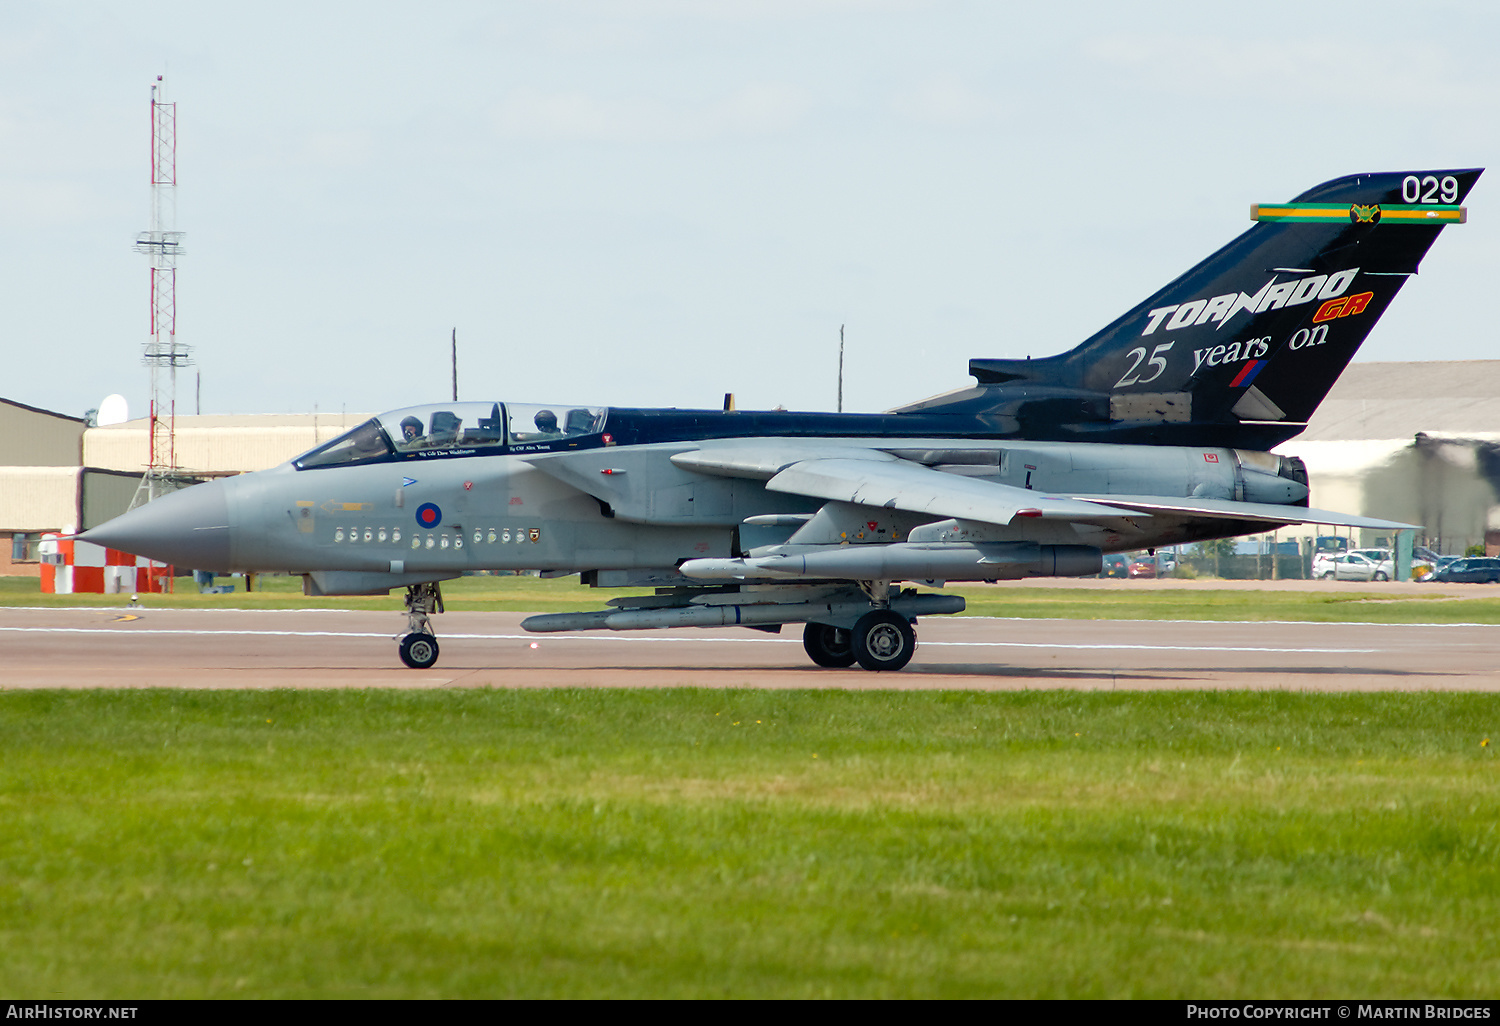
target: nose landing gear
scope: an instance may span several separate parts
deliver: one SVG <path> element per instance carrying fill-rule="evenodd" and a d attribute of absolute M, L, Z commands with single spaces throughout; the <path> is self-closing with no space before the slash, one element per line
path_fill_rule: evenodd
<path fill-rule="evenodd" d="M 434 665 L 438 659 L 439 647 L 436 638 L 430 634 L 410 633 L 401 638 L 399 649 L 400 658 L 407 667 L 415 669 L 425 669 Z"/>
<path fill-rule="evenodd" d="M 399 639 L 399 655 L 405 665 L 414 669 L 425 669 L 435 665 L 439 654 L 438 642 L 432 631 L 429 618 L 433 614 L 443 612 L 444 608 L 439 583 L 424 583 L 406 587 L 407 633 Z"/>

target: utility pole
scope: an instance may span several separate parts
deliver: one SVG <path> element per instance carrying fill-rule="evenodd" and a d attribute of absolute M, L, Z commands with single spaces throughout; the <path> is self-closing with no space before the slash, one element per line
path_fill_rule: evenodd
<path fill-rule="evenodd" d="M 844 335 L 844 324 L 840 325 L 840 340 L 837 395 L 837 412 L 842 413 L 843 401 L 843 387 L 844 353 L 845 344 Z"/>
<path fill-rule="evenodd" d="M 451 341 L 452 345 L 451 354 L 452 376 L 452 401 L 456 403 L 458 399 L 457 353 L 456 344 L 456 326 L 452 331 Z"/>

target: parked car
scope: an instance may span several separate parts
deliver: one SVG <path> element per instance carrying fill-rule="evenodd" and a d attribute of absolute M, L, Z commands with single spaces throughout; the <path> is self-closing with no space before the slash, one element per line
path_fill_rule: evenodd
<path fill-rule="evenodd" d="M 1321 551 L 1314 554 L 1311 566 L 1311 570 L 1313 578 L 1323 578 L 1332 579 L 1334 567 L 1339 560 L 1350 555 L 1357 555 L 1364 559 L 1379 562 L 1389 557 L 1389 551 L 1377 549 L 1364 549 L 1345 551 Z"/>
<path fill-rule="evenodd" d="M 1390 559 L 1377 560 L 1358 552 L 1337 554 L 1331 561 L 1325 562 L 1315 576 L 1324 579 L 1370 581 L 1388 581 L 1394 576 L 1394 565 Z"/>
<path fill-rule="evenodd" d="M 1374 580 L 1381 581 L 1395 579 L 1394 559 L 1391 550 L 1386 548 L 1366 548 L 1353 550 L 1347 553 L 1329 552 L 1319 552 L 1314 554 L 1311 566 L 1311 576 L 1320 579 L 1362 580 Z M 1440 565 L 1439 560 L 1454 557 L 1439 557 L 1424 547 L 1414 547 L 1411 562 L 1411 574 L 1413 579 L 1422 580 Z M 1352 571 L 1347 569 L 1334 573 L 1335 562 L 1345 556 L 1357 556 L 1380 565 L 1369 577 L 1351 576 Z"/>
<path fill-rule="evenodd" d="M 1103 578 L 1124 578 L 1128 577 L 1129 560 L 1122 554 L 1110 554 L 1103 557 L 1103 566 L 1099 576 Z"/>
<path fill-rule="evenodd" d="M 1128 578 L 1157 578 L 1157 564 L 1154 558 L 1147 558 L 1133 561 L 1128 568 Z"/>
<path fill-rule="evenodd" d="M 1457 559 L 1425 576 L 1423 581 L 1447 583 L 1500 583 L 1500 558 L 1486 557 L 1465 557 Z"/>

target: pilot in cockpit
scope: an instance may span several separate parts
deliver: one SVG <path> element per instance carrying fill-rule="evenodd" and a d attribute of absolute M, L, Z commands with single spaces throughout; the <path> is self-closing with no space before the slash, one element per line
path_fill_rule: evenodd
<path fill-rule="evenodd" d="M 420 419 L 414 416 L 407 416 L 400 421 L 401 434 L 399 444 L 401 448 L 410 448 L 415 446 L 421 441 L 422 433 L 422 423 Z"/>
<path fill-rule="evenodd" d="M 555 435 L 559 434 L 557 415 L 549 409 L 543 409 L 535 415 L 534 420 L 539 432 L 545 435 Z"/>

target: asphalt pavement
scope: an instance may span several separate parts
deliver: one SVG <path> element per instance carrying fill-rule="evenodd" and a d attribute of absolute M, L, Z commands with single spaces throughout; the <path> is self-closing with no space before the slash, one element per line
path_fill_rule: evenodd
<path fill-rule="evenodd" d="M 158 686 L 204 688 L 660 686 L 1015 689 L 1040 688 L 1111 689 L 1500 690 L 1500 626 L 1025 619 L 934 617 L 919 622 L 917 655 L 905 670 L 891 673 L 816 668 L 802 651 L 800 626 L 787 626 L 779 636 L 738 628 L 530 635 L 518 628 L 525 614 L 452 612 L 433 618 L 442 649 L 438 665 L 420 672 L 400 665 L 395 638 L 406 622 L 401 613 L 325 610 L 152 609 L 0 608 L 0 689 Z M 1078 586 L 1169 587 L 1188 582 L 1079 582 Z M 1285 586 L 1330 587 L 1322 582 L 1280 582 Z"/>

